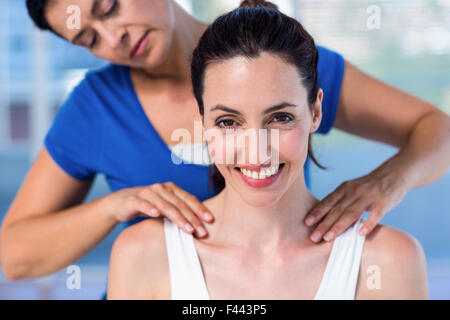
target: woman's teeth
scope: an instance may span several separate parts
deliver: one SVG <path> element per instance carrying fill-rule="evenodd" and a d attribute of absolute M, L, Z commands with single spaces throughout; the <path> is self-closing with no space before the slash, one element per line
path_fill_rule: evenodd
<path fill-rule="evenodd" d="M 259 172 L 249 170 L 240 168 L 240 171 L 246 176 L 250 178 L 259 180 L 268 178 L 278 173 L 280 167 L 278 164 L 277 166 L 273 166 L 269 168 L 261 168 Z"/>

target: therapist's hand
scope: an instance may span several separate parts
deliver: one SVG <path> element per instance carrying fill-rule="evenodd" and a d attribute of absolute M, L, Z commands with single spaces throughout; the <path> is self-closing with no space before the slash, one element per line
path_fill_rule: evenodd
<path fill-rule="evenodd" d="M 387 163 L 387 164 L 378 168 L 368 175 L 352 180 L 346 181 L 320 202 L 312 209 L 304 219 L 304 223 L 310 227 L 318 223 L 310 237 L 313 242 L 319 242 L 323 239 L 329 241 L 334 239 L 344 231 L 353 223 L 359 219 L 364 212 L 370 211 L 370 216 L 358 232 L 362 236 L 368 235 L 382 219 L 384 215 L 398 205 L 406 194 L 411 188 L 407 182 L 406 175 L 402 173 L 402 170 L 397 170 Z"/>
<path fill-rule="evenodd" d="M 205 237 L 207 233 L 202 221 L 208 222 L 212 222 L 214 218 L 209 210 L 193 195 L 183 190 L 171 182 L 154 184 L 149 186 L 124 189 L 111 194 L 108 199 L 109 205 L 109 210 L 114 218 L 120 222 L 128 221 L 139 216 L 157 217 L 164 216 L 170 220 L 187 233 L 195 233 L 199 237 Z"/>

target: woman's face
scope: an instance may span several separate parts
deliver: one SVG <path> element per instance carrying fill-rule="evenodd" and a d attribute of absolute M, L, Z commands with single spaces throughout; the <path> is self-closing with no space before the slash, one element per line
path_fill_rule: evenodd
<path fill-rule="evenodd" d="M 318 129 L 321 119 L 321 105 L 323 93 L 320 89 L 312 111 L 308 107 L 306 90 L 301 83 L 300 77 L 295 66 L 286 63 L 276 55 L 262 53 L 259 58 L 251 59 L 238 57 L 208 66 L 205 74 L 204 103 L 204 127 L 210 152 L 218 169 L 225 178 L 227 187 L 231 187 L 249 204 L 262 207 L 275 204 L 294 183 L 304 183 L 303 168 L 307 155 L 309 134 Z M 252 134 L 257 140 L 243 139 L 243 135 L 251 138 Z M 266 136 L 259 130 L 267 130 Z M 237 142 L 246 140 L 244 144 Z"/>
<path fill-rule="evenodd" d="M 50 0 L 46 9 L 46 17 L 51 27 L 60 35 L 76 45 L 83 46 L 96 56 L 114 63 L 139 68 L 157 66 L 161 64 L 167 56 L 170 49 L 175 20 L 173 11 L 174 7 L 173 0 Z M 77 11 L 69 11 L 74 6 L 79 9 L 80 29 L 74 24 Z"/>

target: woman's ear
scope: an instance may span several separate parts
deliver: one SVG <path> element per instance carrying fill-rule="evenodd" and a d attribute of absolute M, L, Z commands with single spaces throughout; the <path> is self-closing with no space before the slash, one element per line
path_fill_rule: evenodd
<path fill-rule="evenodd" d="M 317 131 L 320 126 L 322 118 L 322 108 L 323 94 L 324 96 L 323 89 L 319 88 L 316 100 L 313 105 L 312 112 L 313 117 L 312 118 L 312 122 L 311 129 L 310 133 Z"/>

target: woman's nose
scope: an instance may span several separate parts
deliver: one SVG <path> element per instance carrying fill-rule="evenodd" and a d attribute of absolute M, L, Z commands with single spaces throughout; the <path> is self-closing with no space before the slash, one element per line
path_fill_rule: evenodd
<path fill-rule="evenodd" d="M 271 133 L 268 132 L 266 128 L 253 128 L 248 130 L 240 140 L 245 145 L 238 146 L 239 152 L 239 158 L 241 159 L 245 157 L 251 164 L 263 164 L 271 161 L 273 155 Z"/>
<path fill-rule="evenodd" d="M 99 23 L 98 27 L 98 31 L 101 36 L 105 41 L 111 48 L 116 49 L 120 47 L 124 41 L 127 35 L 127 30 L 123 27 L 116 27 L 110 24 L 107 25 L 102 23 Z"/>

